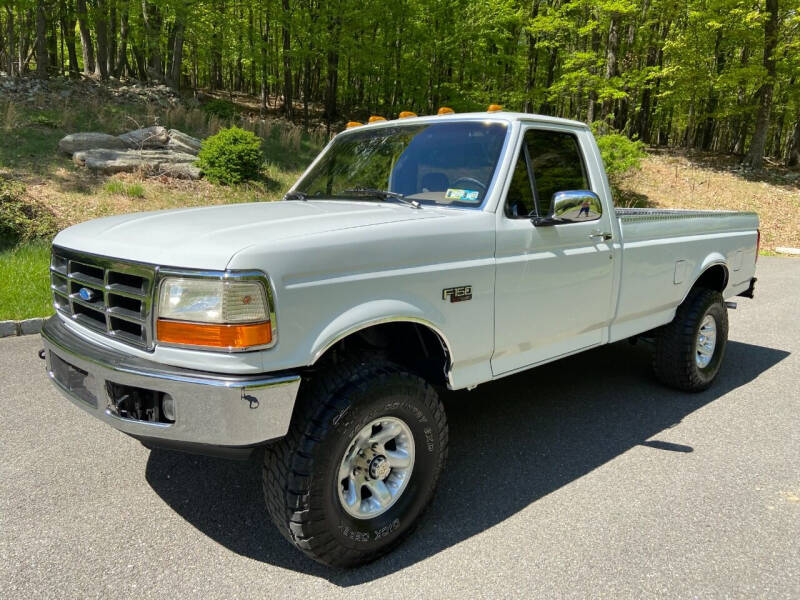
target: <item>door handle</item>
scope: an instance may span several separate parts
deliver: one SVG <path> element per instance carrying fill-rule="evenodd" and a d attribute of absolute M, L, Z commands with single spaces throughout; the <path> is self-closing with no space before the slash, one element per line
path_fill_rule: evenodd
<path fill-rule="evenodd" d="M 605 241 L 609 240 L 613 238 L 612 233 L 595 231 L 589 234 L 589 238 L 594 239 L 599 239 Z"/>

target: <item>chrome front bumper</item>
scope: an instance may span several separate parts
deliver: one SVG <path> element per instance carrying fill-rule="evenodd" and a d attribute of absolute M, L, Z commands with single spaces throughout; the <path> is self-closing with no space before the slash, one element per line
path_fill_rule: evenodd
<path fill-rule="evenodd" d="M 57 315 L 45 322 L 42 332 L 48 374 L 58 390 L 74 404 L 120 431 L 157 445 L 160 440 L 170 447 L 192 446 L 247 447 L 284 436 L 287 432 L 300 382 L 299 374 L 276 373 L 253 376 L 215 374 L 168 366 L 138 358 L 84 339 L 66 326 Z M 111 393 L 114 384 L 167 394 L 174 399 L 175 419 L 172 423 L 148 421 L 119 417 Z"/>

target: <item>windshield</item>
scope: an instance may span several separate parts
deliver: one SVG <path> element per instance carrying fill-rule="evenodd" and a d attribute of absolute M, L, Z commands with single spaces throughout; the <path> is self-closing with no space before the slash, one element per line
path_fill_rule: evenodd
<path fill-rule="evenodd" d="M 330 148 L 294 189 L 309 198 L 340 199 L 353 199 L 360 190 L 380 190 L 396 193 L 421 203 L 477 208 L 483 204 L 506 137 L 507 125 L 499 122 L 464 121 L 458 122 L 388 126 L 355 132 L 336 138 Z M 363 194 L 356 197 L 364 200 Z"/>

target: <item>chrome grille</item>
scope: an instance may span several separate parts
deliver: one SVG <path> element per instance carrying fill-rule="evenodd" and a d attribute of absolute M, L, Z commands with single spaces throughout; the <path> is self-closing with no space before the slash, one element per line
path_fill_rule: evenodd
<path fill-rule="evenodd" d="M 79 253 L 54 246 L 51 259 L 50 274 L 55 310 L 88 328 L 137 347 L 151 350 L 153 338 L 151 313 L 153 296 L 154 267 L 83 253 Z"/>

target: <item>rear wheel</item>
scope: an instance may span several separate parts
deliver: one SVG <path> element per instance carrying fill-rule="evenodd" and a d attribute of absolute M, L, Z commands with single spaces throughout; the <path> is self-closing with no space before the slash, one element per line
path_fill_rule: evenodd
<path fill-rule="evenodd" d="M 413 530 L 432 497 L 447 454 L 448 430 L 443 408 L 434 389 L 420 377 L 396 365 L 383 361 L 354 361 L 329 368 L 304 384 L 287 438 L 267 448 L 263 471 L 263 487 L 268 510 L 274 523 L 287 539 L 313 559 L 328 565 L 350 567 L 371 561 L 391 550 Z"/>
<path fill-rule="evenodd" d="M 666 385 L 685 391 L 701 391 L 707 389 L 714 381 L 720 369 L 726 348 L 728 332 L 728 319 L 726 306 L 720 292 L 703 288 L 697 288 L 692 290 L 686 299 L 678 308 L 672 322 L 657 330 L 653 360 L 653 367 L 657 378 Z"/>

